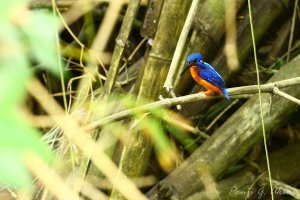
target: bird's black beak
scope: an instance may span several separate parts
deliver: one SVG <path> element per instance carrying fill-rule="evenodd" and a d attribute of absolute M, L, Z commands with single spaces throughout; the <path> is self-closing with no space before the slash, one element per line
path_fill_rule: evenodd
<path fill-rule="evenodd" d="M 187 62 L 184 68 L 183 68 L 180 74 L 181 77 L 182 75 L 190 66 Z"/>

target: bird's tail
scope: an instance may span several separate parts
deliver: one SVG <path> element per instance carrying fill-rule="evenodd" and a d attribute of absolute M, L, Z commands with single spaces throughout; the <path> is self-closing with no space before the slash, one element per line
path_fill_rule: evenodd
<path fill-rule="evenodd" d="M 222 92 L 225 97 L 229 102 L 230 100 L 227 90 L 225 88 L 221 90 L 223 91 Z"/>

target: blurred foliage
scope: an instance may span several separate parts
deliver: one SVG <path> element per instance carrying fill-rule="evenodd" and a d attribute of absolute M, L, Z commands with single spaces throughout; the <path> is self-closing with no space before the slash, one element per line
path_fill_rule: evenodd
<path fill-rule="evenodd" d="M 131 127 L 137 131 L 143 130 L 151 139 L 153 143 L 155 152 L 159 163 L 164 170 L 169 171 L 177 158 L 176 151 L 170 142 L 166 134 L 166 130 L 161 126 L 163 120 L 164 121 L 168 114 L 168 109 L 149 109 L 148 113 L 139 112 L 139 111 L 133 113 L 132 118 L 133 116 L 136 120 Z M 151 102 L 144 99 L 137 101 L 133 96 L 129 95 L 124 95 L 117 98 L 117 101 L 126 107 L 126 109 L 134 109 L 135 107 L 144 105 Z M 179 131 L 178 127 L 173 127 L 174 133 Z M 179 140 L 180 143 L 184 141 Z"/>
<path fill-rule="evenodd" d="M 0 94 L 0 153 L 0 183 L 19 189 L 23 189 L 31 184 L 31 178 L 23 162 L 24 156 L 28 153 L 35 153 L 45 160 L 51 160 L 51 153 L 41 141 L 37 130 L 33 128 L 21 118 L 18 112 L 20 104 L 24 102 L 26 93 L 26 84 L 32 74 L 31 62 L 37 62 L 41 64 L 38 66 L 58 74 L 58 58 L 56 52 L 54 24 L 55 20 L 48 12 L 40 11 L 34 13 L 26 9 L 26 0 L 12 0 L 10 1 L 2 1 L 0 9 L 0 44 L 1 42 L 0 51 Z"/>

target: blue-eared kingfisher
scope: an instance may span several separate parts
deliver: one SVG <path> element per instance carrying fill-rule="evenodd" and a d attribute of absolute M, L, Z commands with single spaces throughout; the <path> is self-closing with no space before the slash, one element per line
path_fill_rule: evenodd
<path fill-rule="evenodd" d="M 205 95 L 214 94 L 214 93 L 218 93 L 224 96 L 228 100 L 230 100 L 228 93 L 225 87 L 225 83 L 223 79 L 213 67 L 209 64 L 203 61 L 203 57 L 201 54 L 197 53 L 192 53 L 187 57 L 186 61 L 186 65 L 181 73 L 182 74 L 188 69 L 190 69 L 191 76 L 192 76 L 194 80 L 208 90 L 205 93 Z"/>

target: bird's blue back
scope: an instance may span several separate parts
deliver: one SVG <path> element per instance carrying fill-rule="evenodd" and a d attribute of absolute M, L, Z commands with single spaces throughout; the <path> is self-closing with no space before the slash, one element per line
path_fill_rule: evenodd
<path fill-rule="evenodd" d="M 198 71 L 199 74 L 201 78 L 216 86 L 221 89 L 225 88 L 225 83 L 223 79 L 213 67 L 209 64 L 205 62 L 201 63 L 197 63 Z"/>

